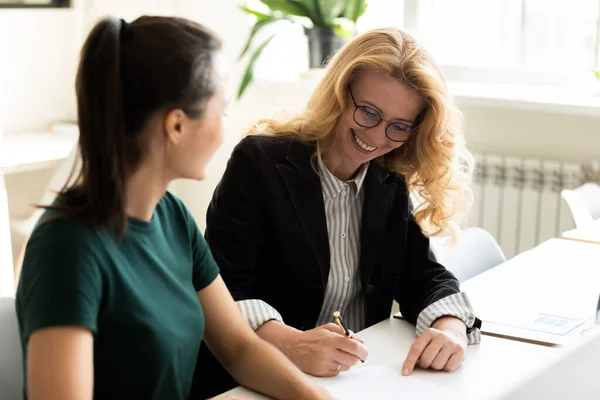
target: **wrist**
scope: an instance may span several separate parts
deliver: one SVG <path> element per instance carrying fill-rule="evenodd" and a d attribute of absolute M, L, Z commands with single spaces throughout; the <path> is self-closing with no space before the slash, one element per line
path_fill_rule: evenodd
<path fill-rule="evenodd" d="M 263 324 L 256 330 L 256 334 L 262 339 L 270 343 L 287 355 L 285 350 L 290 347 L 290 343 L 295 341 L 303 332 L 287 325 L 277 320 L 270 320 Z"/>
<path fill-rule="evenodd" d="M 298 388 L 294 397 L 294 399 L 305 400 L 313 400 L 330 399 L 325 390 L 312 382 L 308 379 L 306 379 L 307 383 Z"/>
<path fill-rule="evenodd" d="M 452 316 L 442 316 L 433 322 L 431 327 L 438 330 L 455 332 L 466 336 L 467 326 L 460 318 Z"/>

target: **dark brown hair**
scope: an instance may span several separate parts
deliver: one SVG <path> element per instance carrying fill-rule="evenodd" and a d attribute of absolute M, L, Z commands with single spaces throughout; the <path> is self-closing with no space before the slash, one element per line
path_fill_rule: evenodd
<path fill-rule="evenodd" d="M 78 145 L 81 158 L 81 169 L 74 184 L 67 184 L 59 194 L 57 200 L 51 208 L 58 212 L 57 217 L 73 218 L 95 227 L 113 228 L 119 221 L 121 237 L 127 226 L 125 190 L 126 180 L 138 167 L 144 155 L 146 138 L 141 133 L 149 118 L 157 111 L 180 109 L 193 119 L 203 116 L 206 105 L 216 90 L 214 56 L 221 48 L 220 40 L 202 25 L 180 18 L 143 16 L 129 24 L 120 19 L 106 18 L 97 23 L 89 35 L 82 49 L 76 81 L 76 88 L 80 136 Z"/>

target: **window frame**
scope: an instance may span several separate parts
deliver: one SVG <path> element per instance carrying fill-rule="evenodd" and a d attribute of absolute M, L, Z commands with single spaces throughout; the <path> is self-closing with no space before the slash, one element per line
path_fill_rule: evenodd
<path fill-rule="evenodd" d="M 67 8 L 71 7 L 71 0 L 51 0 L 49 4 L 18 4 L 12 3 L 2 4 L 0 1 L 0 9 L 37 9 L 44 8 L 42 9 L 55 8 Z"/>

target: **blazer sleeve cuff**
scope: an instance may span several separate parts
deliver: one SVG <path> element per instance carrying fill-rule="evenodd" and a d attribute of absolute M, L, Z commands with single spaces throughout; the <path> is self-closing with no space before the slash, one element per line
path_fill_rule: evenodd
<path fill-rule="evenodd" d="M 283 323 L 282 315 L 274 308 L 262 300 L 258 299 L 251 299 L 249 300 L 241 300 L 236 302 L 242 314 L 248 322 L 252 329 L 256 330 L 265 323 L 271 320 L 276 320 Z"/>
<path fill-rule="evenodd" d="M 453 316 L 462 320 L 467 327 L 467 336 L 468 344 L 478 344 L 481 340 L 481 321 L 475 315 L 466 293 L 460 292 L 441 299 L 433 303 L 424 309 L 418 316 L 416 327 L 416 333 L 419 336 L 435 322 L 438 318 L 445 316 Z"/>

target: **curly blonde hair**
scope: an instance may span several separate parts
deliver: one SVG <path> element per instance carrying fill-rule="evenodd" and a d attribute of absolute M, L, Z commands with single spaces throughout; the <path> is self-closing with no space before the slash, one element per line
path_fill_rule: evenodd
<path fill-rule="evenodd" d="M 378 162 L 389 171 L 403 176 L 411 193 L 415 196 L 418 204 L 413 211 L 414 218 L 426 235 L 434 235 L 444 232 L 456 233 L 459 226 L 464 224 L 468 210 L 472 202 L 471 179 L 474 163 L 473 157 L 467 148 L 462 130 L 462 114 L 453 101 L 440 68 L 434 60 L 410 34 L 395 28 L 382 28 L 369 31 L 356 37 L 343 47 L 329 62 L 323 76 L 302 112 L 284 120 L 263 119 L 250 129 L 248 133 L 285 136 L 307 143 L 318 143 L 321 149 L 336 140 L 327 140 L 333 133 L 334 127 L 349 104 L 348 87 L 365 69 L 381 72 L 405 85 L 424 99 L 425 107 L 416 120 L 409 140 L 402 146 L 378 158 Z"/>

